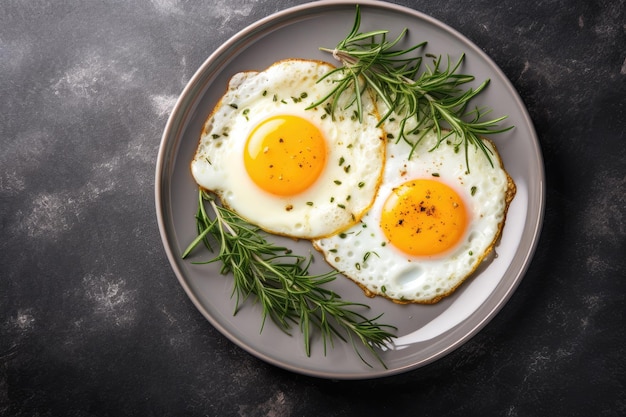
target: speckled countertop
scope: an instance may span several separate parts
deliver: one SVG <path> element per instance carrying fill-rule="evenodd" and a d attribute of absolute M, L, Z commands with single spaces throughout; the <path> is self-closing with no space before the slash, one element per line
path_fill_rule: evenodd
<path fill-rule="evenodd" d="M 544 155 L 547 180 L 547 203 L 544 227 L 535 257 L 518 290 L 493 321 L 461 348 L 428 366 L 393 377 L 362 381 L 326 381 L 294 374 L 266 364 L 233 345 L 203 318 L 185 295 L 169 265 L 160 240 L 154 209 L 154 171 L 159 142 L 169 113 L 187 81 L 212 51 L 243 27 L 274 12 L 302 2 L 283 0 L 185 2 L 176 0 L 35 2 L 11 0 L 2 4 L 0 20 L 0 416 L 319 416 L 381 415 L 460 416 L 622 416 L 626 414 L 626 340 L 624 316 L 626 309 L 626 21 L 624 0 L 584 1 L 543 0 L 515 1 L 399 1 L 457 28 L 491 56 L 517 88 L 534 122 Z"/>

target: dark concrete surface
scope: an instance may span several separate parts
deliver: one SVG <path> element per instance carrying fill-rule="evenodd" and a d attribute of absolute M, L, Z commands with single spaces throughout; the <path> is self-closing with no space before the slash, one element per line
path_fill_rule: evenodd
<path fill-rule="evenodd" d="M 626 21 L 624 0 L 434 1 L 400 1 L 451 25 L 484 49 L 505 72 L 529 108 L 544 152 L 547 181 L 545 224 L 535 257 L 516 294 L 490 324 L 461 348 L 429 366 L 390 378 L 349 382 L 325 381 L 290 373 L 259 361 L 228 341 L 198 313 L 174 277 L 161 244 L 154 209 L 154 170 L 160 138 L 170 110 L 189 78 L 212 51 L 243 27 L 271 13 L 302 2 L 281 0 L 190 2 L 174 0 L 64 2 L 8 0 L 0 8 L 0 416 L 324 416 L 381 415 L 388 416 L 626 416 L 625 330 L 626 290 Z"/>

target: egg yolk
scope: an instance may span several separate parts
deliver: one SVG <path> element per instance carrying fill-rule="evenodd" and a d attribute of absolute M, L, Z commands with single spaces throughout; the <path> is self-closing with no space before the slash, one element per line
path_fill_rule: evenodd
<path fill-rule="evenodd" d="M 327 152 L 325 138 L 316 126 L 301 117 L 290 115 L 279 115 L 264 120 L 254 128 L 247 139 L 244 154 L 244 164 L 249 176 L 258 187 L 270 193 L 281 196 L 288 196 L 295 195 L 309 188 L 319 177 L 325 166 Z"/>
<path fill-rule="evenodd" d="M 440 181 L 428 179 L 418 179 L 405 182 L 393 191 L 384 203 L 381 219 L 381 227 L 389 242 L 405 253 L 416 256 L 430 256 L 443 253 L 455 246 L 463 236 L 468 222 L 466 209 L 462 199 L 453 189 Z"/>

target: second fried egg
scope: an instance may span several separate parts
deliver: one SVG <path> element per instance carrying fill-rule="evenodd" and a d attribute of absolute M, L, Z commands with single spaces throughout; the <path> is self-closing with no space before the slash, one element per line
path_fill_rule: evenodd
<path fill-rule="evenodd" d="M 327 106 L 306 109 L 309 105 L 322 99 L 334 85 L 333 76 L 317 81 L 335 67 L 322 62 L 305 60 L 287 60 L 278 62 L 261 72 L 245 72 L 237 74 L 231 79 L 227 91 L 206 121 L 191 168 L 192 175 L 199 185 L 218 194 L 223 204 L 237 212 L 241 217 L 271 233 L 298 238 L 316 238 L 332 235 L 358 222 L 371 205 L 381 180 L 384 163 L 385 143 L 375 103 L 368 93 L 363 95 L 363 118 L 360 122 L 353 108 L 344 109 L 340 104 L 332 114 Z"/>
<path fill-rule="evenodd" d="M 492 250 L 501 233 L 508 207 L 515 193 L 515 184 L 504 169 L 494 146 L 488 141 L 484 142 L 494 162 L 493 167 L 478 148 L 471 146 L 467 149 L 471 171 L 467 169 L 465 155 L 462 150 L 455 152 L 455 146 L 444 142 L 437 146 L 438 140 L 435 132 L 430 132 L 419 142 L 410 159 L 411 146 L 404 141 L 388 142 L 384 179 L 373 206 L 360 223 L 337 235 L 313 241 L 315 247 L 323 253 L 328 263 L 357 283 L 369 296 L 380 295 L 400 303 L 434 303 L 453 292 L 478 266 Z"/>

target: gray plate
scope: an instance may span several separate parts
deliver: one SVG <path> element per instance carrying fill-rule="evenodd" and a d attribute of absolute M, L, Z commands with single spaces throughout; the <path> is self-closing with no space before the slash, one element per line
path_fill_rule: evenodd
<path fill-rule="evenodd" d="M 320 340 L 314 338 L 312 356 L 306 357 L 298 328 L 290 338 L 269 322 L 261 334 L 259 305 L 249 303 L 233 317 L 232 280 L 219 274 L 218 266 L 193 265 L 192 261 L 207 259 L 212 255 L 200 252 L 189 260 L 182 260 L 180 254 L 196 235 L 194 215 L 197 207 L 197 188 L 190 174 L 189 165 L 196 148 L 202 124 L 225 89 L 229 78 L 237 72 L 245 70 L 262 70 L 277 60 L 297 57 L 333 61 L 317 49 L 321 46 L 334 47 L 351 29 L 355 12 L 354 1 L 321 1 L 284 10 L 261 20 L 239 32 L 210 56 L 188 83 L 171 114 L 162 138 L 156 169 L 156 209 L 163 243 L 175 274 L 191 300 L 211 324 L 235 343 L 252 354 L 270 363 L 298 373 L 331 379 L 363 379 L 395 374 L 417 368 L 433 361 L 459 347 L 489 322 L 509 298 L 519 283 L 529 263 L 537 242 L 544 211 L 544 169 L 538 141 L 530 118 L 516 91 L 495 63 L 475 45 L 453 29 L 430 17 L 410 9 L 378 1 L 360 1 L 362 18 L 361 30 L 390 29 L 393 35 L 403 27 L 409 27 L 409 44 L 428 40 L 427 52 L 457 58 L 463 51 L 467 56 L 463 72 L 475 75 L 478 82 L 489 77 L 491 84 L 476 104 L 488 105 L 497 111 L 492 116 L 509 115 L 508 121 L 516 129 L 493 137 L 507 169 L 517 184 L 518 192 L 510 208 L 502 239 L 497 249 L 497 257 L 487 266 L 482 268 L 453 295 L 433 306 L 414 305 L 400 306 L 382 298 L 368 299 L 352 281 L 339 277 L 330 287 L 345 299 L 370 304 L 372 316 L 384 312 L 382 322 L 398 326 L 396 345 L 382 353 L 387 369 L 374 362 L 369 368 L 354 353 L 350 345 L 338 342 L 325 355 Z M 298 253 L 307 254 L 313 251 L 308 243 L 287 241 Z M 318 255 L 312 272 L 319 272 L 328 268 Z"/>

